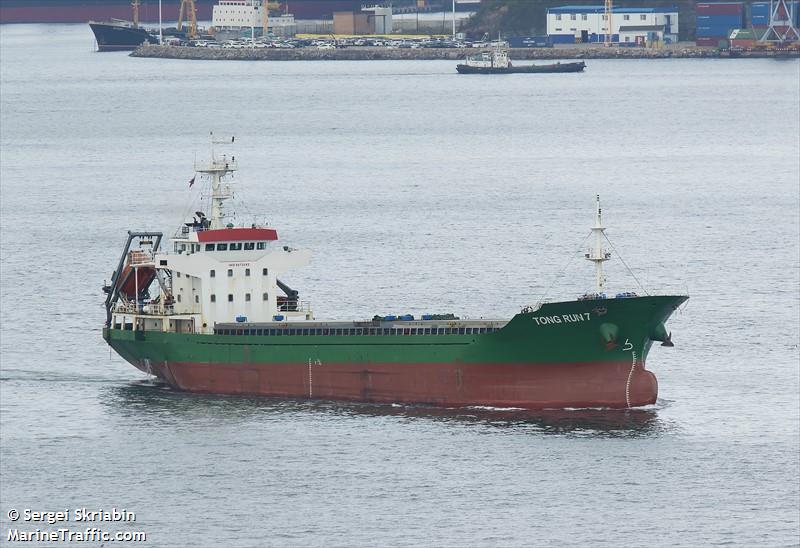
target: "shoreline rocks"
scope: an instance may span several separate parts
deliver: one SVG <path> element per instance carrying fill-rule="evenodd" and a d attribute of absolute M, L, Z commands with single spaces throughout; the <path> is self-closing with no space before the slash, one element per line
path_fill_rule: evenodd
<path fill-rule="evenodd" d="M 269 61 L 319 61 L 342 60 L 352 61 L 389 60 L 447 60 L 458 61 L 483 50 L 474 48 L 422 48 L 392 49 L 381 47 L 354 47 L 335 49 L 300 48 L 296 49 L 258 48 L 216 48 L 150 45 L 144 44 L 131 53 L 131 57 L 192 60 Z M 509 49 L 510 58 L 514 60 L 599 59 L 657 59 L 680 58 L 753 58 L 786 56 L 800 58 L 800 50 L 787 55 L 773 51 L 743 52 L 733 55 L 716 49 L 692 46 L 657 49 L 585 46 L 581 47 Z"/>

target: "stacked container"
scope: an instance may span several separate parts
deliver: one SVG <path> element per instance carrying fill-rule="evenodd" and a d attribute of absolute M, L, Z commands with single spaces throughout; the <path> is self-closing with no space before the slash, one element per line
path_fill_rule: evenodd
<path fill-rule="evenodd" d="M 696 45 L 701 46 L 717 46 L 726 40 L 732 30 L 742 28 L 744 23 L 744 4 L 740 2 L 722 2 L 718 3 L 698 2 L 696 13 Z"/>
<path fill-rule="evenodd" d="M 754 2 L 751 6 L 751 23 L 753 28 L 758 29 L 765 29 L 769 26 L 770 14 L 770 2 Z"/>

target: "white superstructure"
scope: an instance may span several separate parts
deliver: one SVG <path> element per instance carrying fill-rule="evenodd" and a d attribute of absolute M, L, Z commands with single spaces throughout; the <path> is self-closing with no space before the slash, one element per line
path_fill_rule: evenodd
<path fill-rule="evenodd" d="M 497 43 L 492 49 L 473 55 L 466 57 L 465 64 L 470 67 L 485 68 L 507 68 L 512 66 L 508 56 L 508 50 L 505 43 Z"/>
<path fill-rule="evenodd" d="M 227 154 L 215 154 L 212 149 L 211 161 L 195 167 L 199 177 L 206 179 L 210 189 L 211 211 L 208 217 L 202 212 L 196 212 L 192 221 L 183 224 L 173 239 L 170 249 L 157 250 L 160 233 L 153 245 L 155 233 L 130 233 L 128 245 L 109 289 L 109 307 L 112 325 L 140 324 L 148 330 L 212 333 L 215 323 L 282 321 L 290 318 L 313 319 L 309 303 L 299 301 L 297 294 L 278 279 L 289 270 L 306 265 L 310 259 L 310 252 L 279 245 L 276 229 L 260 225 L 235 226 L 232 218 L 225 213 L 225 204 L 233 195 L 228 177 L 237 169 L 234 157 Z M 159 285 L 157 298 L 150 298 L 147 288 L 151 283 Z M 137 249 L 130 248 L 133 243 L 139 244 Z"/>
<path fill-rule="evenodd" d="M 264 14 L 262 10 L 266 9 L 262 0 L 220 0 L 218 4 L 213 6 L 212 19 L 212 25 L 216 31 L 236 31 L 248 28 L 263 29 Z M 296 32 L 296 23 L 292 14 L 269 16 L 267 31 L 277 36 L 293 36 Z"/>

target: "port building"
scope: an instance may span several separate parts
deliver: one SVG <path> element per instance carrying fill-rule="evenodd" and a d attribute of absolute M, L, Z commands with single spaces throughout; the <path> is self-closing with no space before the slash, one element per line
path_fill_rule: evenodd
<path fill-rule="evenodd" d="M 568 5 L 549 8 L 547 12 L 547 33 L 553 43 L 581 43 L 604 42 L 607 33 L 611 32 L 611 42 L 634 44 L 652 40 L 674 42 L 678 40 L 679 26 L 679 11 L 676 6 L 664 7 L 613 8 L 610 26 L 610 30 L 604 5 Z"/>
<path fill-rule="evenodd" d="M 333 33 L 339 35 L 391 34 L 393 30 L 393 10 L 391 6 L 373 5 L 375 6 L 363 6 L 361 12 L 347 11 L 333 12 Z"/>

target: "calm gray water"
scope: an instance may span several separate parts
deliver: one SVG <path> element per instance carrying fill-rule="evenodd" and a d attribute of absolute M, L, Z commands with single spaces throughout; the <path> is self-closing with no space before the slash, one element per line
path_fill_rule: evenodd
<path fill-rule="evenodd" d="M 146 531 L 146 546 L 768 546 L 798 546 L 799 540 L 800 350 L 800 62 L 764 60 L 591 61 L 585 74 L 489 78 L 457 76 L 452 62 L 191 62 L 131 59 L 123 53 L 97 54 L 85 25 L 0 27 L 2 232 L 0 423 L 0 529 L 6 540 L 9 509 L 126 508 L 137 513 L 135 524 L 99 524 L 104 530 Z M 153 384 L 104 346 L 101 284 L 112 272 L 128 229 L 174 230 L 195 193 L 187 188 L 195 155 L 204 156 L 208 131 L 237 136 L 239 216 L 266 214 L 286 243 L 315 251 L 312 265 L 287 277 L 323 318 L 363 318 L 378 313 L 452 312 L 469 316 L 508 317 L 543 295 L 572 298 L 593 284 L 592 266 L 577 258 L 558 276 L 589 229 L 595 193 L 601 193 L 610 237 L 637 278 L 648 288 L 678 287 L 691 293 L 689 304 L 670 322 L 675 348 L 654 347 L 647 366 L 660 378 L 660 400 L 654 408 L 630 412 L 594 410 L 531 413 L 509 410 L 457 410 L 188 395 Z M 618 259 L 608 264 L 612 290 L 638 288 Z M 18 521 L 21 530 L 58 527 Z"/>

